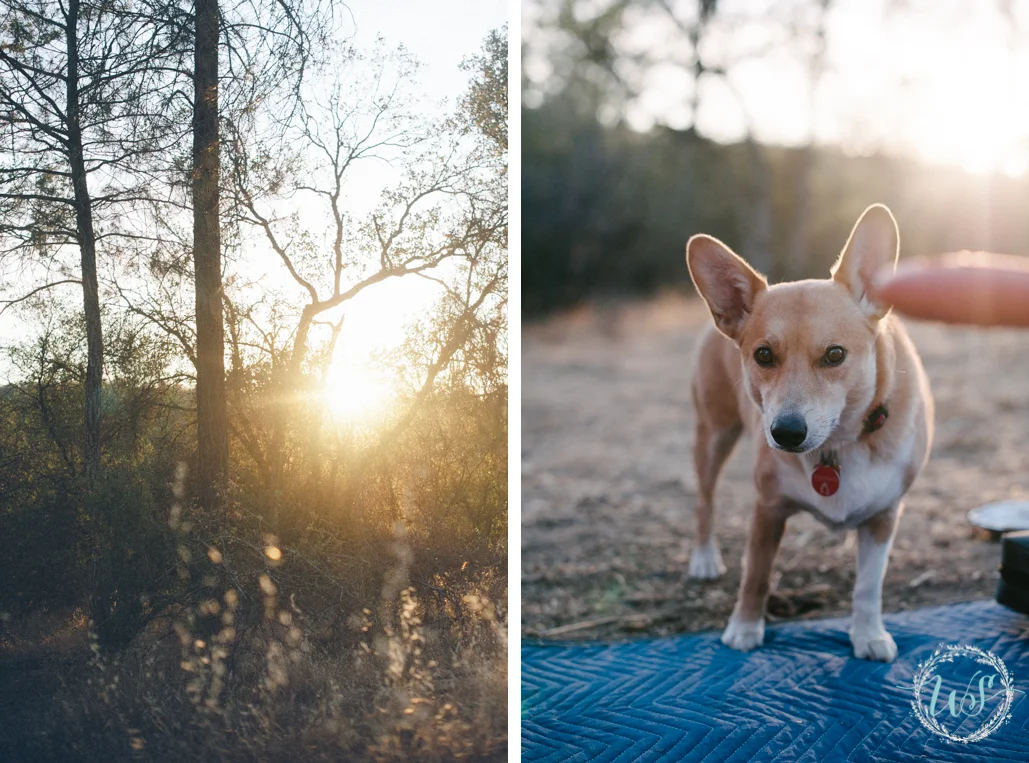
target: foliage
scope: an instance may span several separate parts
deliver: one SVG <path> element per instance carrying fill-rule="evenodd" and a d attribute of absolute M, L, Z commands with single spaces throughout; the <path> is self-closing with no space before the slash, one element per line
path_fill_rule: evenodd
<path fill-rule="evenodd" d="M 502 154 L 508 151 L 508 34 L 506 25 L 501 29 L 491 32 L 484 44 L 482 53 L 465 62 L 461 68 L 476 74 L 462 103 L 462 110 L 468 119 L 492 145 L 494 151 Z"/>
<path fill-rule="evenodd" d="M 0 724 L 0 753 L 11 759 L 98 759 L 112 756 L 163 761 L 210 758 L 241 760 L 303 756 L 304 760 L 505 760 L 506 641 L 503 581 L 489 571 L 438 573 L 430 580 L 419 579 L 416 549 L 402 529 L 361 540 L 327 537 L 326 526 L 288 543 L 260 534 L 242 506 L 229 501 L 237 517 L 234 536 L 221 525 L 218 537 L 210 537 L 210 518 L 173 507 L 170 536 L 176 544 L 176 578 L 189 595 L 163 614 L 127 648 L 113 654 L 92 640 L 92 657 L 64 665 L 60 689 L 46 697 L 49 712 L 32 723 L 16 726 L 20 710 L 11 707 Z M 310 558 L 329 542 L 338 553 Z"/>

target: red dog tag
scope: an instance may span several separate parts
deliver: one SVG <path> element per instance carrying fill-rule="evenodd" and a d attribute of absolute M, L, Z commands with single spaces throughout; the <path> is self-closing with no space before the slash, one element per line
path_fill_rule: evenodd
<path fill-rule="evenodd" d="M 823 496 L 829 496 L 833 495 L 838 491 L 840 483 L 839 472 L 838 467 L 822 464 L 815 468 L 812 475 L 812 485 L 815 491 Z"/>

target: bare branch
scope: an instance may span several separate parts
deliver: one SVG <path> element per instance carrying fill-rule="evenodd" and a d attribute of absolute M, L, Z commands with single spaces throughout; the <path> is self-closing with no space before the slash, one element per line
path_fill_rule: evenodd
<path fill-rule="evenodd" d="M 45 284 L 34 289 L 22 296 L 14 299 L 6 300 L 0 300 L 0 304 L 4 305 L 0 310 L 1 316 L 6 310 L 14 305 L 27 301 L 37 294 L 41 292 L 62 284 L 76 284 L 81 286 L 81 280 L 75 279 L 64 279 Z"/>

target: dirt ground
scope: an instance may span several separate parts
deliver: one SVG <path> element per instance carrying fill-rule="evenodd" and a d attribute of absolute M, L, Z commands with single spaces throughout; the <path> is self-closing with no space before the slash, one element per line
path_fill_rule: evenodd
<path fill-rule="evenodd" d="M 689 391 L 693 347 L 708 315 L 701 301 L 669 298 L 647 303 L 585 309 L 523 329 L 522 462 L 522 631 L 525 638 L 612 639 L 723 628 L 735 601 L 747 525 L 755 496 L 751 478 L 752 444 L 744 437 L 723 473 L 715 497 L 715 528 L 729 572 L 716 582 L 699 582 L 686 577 L 697 485 L 691 459 L 693 416 Z M 886 577 L 883 606 L 887 612 L 993 596 L 998 573 L 1000 545 L 967 523 L 967 510 L 988 501 L 1029 497 L 1029 332 L 956 328 L 907 322 L 925 364 L 936 401 L 936 435 L 929 464 L 909 493 Z M 790 519 L 776 565 L 769 621 L 848 614 L 855 570 L 855 533 L 837 534 L 803 513 Z"/>

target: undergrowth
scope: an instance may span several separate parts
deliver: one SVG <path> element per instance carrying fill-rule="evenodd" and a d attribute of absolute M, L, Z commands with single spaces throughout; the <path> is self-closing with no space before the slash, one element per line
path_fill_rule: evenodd
<path fill-rule="evenodd" d="M 146 624 L 123 648 L 109 648 L 98 635 L 95 621 L 78 611 L 89 642 L 69 658 L 34 663 L 35 680 L 53 686 L 37 715 L 15 714 L 0 722 L 0 755 L 4 760 L 295 761 L 506 760 L 507 645 L 506 588 L 502 554 L 456 563 L 411 537 L 401 517 L 388 532 L 348 544 L 311 526 L 281 539 L 260 522 L 215 523 L 175 502 L 167 521 L 174 546 L 175 595 L 141 602 Z M 4 671 L 30 670 L 9 661 Z M 17 676 L 7 673 L 6 689 L 17 684 Z"/>

